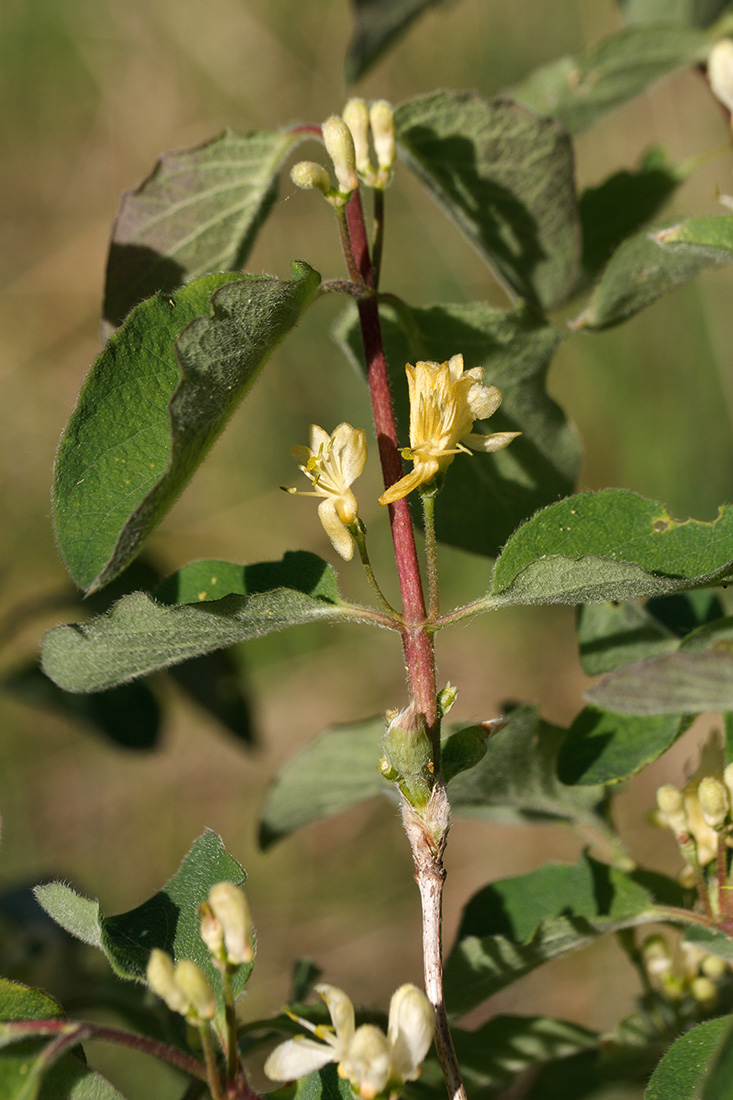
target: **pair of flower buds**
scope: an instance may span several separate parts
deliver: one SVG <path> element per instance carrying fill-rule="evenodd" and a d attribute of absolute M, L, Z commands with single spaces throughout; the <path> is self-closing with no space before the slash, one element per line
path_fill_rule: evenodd
<path fill-rule="evenodd" d="M 213 963 L 219 970 L 232 972 L 253 961 L 252 924 L 248 902 L 242 890 L 227 881 L 212 885 L 207 899 L 199 909 L 201 920 L 200 930 L 201 936 L 211 955 Z M 216 997 L 204 973 L 192 959 L 181 959 L 177 963 L 163 950 L 154 948 L 149 958 L 146 975 L 149 988 L 163 999 L 171 1010 L 185 1016 L 190 1023 L 199 1026 L 214 1018 L 216 1011 Z"/>
<path fill-rule="evenodd" d="M 355 98 L 347 102 L 342 117 L 333 115 L 323 123 L 321 129 L 324 144 L 331 160 L 339 188 L 334 188 L 328 172 L 322 165 L 311 161 L 301 161 L 292 167 L 291 180 L 300 188 L 320 190 L 330 203 L 338 207 L 344 205 L 361 180 L 371 188 L 382 190 L 390 183 L 396 152 L 394 115 L 391 105 L 383 100 L 374 101 L 369 107 L 363 99 Z M 370 132 L 378 167 L 372 164 L 369 146 Z"/>
<path fill-rule="evenodd" d="M 724 836 L 729 844 L 731 809 L 733 805 L 733 763 L 724 769 L 722 775 L 704 775 L 693 779 L 681 790 L 668 783 L 657 790 L 657 823 L 671 829 L 675 834 L 681 852 L 689 867 L 694 860 L 703 868 L 717 857 L 720 835 Z M 685 880 L 690 877 L 688 872 L 682 874 Z"/>
<path fill-rule="evenodd" d="M 448 468 L 458 453 L 472 450 L 494 452 L 505 448 L 520 432 L 500 432 L 486 435 L 473 432 L 474 421 L 488 418 L 498 409 L 502 399 L 498 387 L 483 385 L 483 367 L 464 370 L 463 356 L 458 353 L 445 362 L 421 361 L 406 366 L 410 405 L 410 446 L 402 451 L 403 457 L 413 462 L 413 469 L 385 491 L 379 499 L 381 505 L 392 504 L 415 490 L 429 485 Z M 353 557 L 355 541 L 351 529 L 358 522 L 358 503 L 350 487 L 363 471 L 368 456 L 365 431 L 342 422 L 330 436 L 322 427 L 311 425 L 310 446 L 293 446 L 291 454 L 313 486 L 310 491 L 286 490 L 295 494 L 323 498 L 318 509 L 321 523 L 333 546 L 346 561 Z"/>

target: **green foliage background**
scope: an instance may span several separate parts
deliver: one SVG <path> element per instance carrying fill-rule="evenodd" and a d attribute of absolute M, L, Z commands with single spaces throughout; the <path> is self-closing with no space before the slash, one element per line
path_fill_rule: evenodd
<path fill-rule="evenodd" d="M 55 445 L 99 342 L 99 316 L 107 241 L 120 193 L 146 177 L 159 153 L 204 141 L 228 125 L 242 132 L 297 120 L 319 122 L 346 99 L 342 60 L 352 27 L 346 0 L 188 0 L 125 0 L 6 0 L 0 11 L 0 113 L 6 133 L 0 167 L 0 404 L 5 417 L 0 437 L 0 673 L 10 672 L 32 654 L 42 628 L 65 619 L 69 587 L 51 538 L 48 488 Z M 406 846 L 395 814 L 381 800 L 296 835 L 263 856 L 256 849 L 256 818 L 267 782 L 280 764 L 328 724 L 347 722 L 403 701 L 398 640 L 349 627 L 321 626 L 249 643 L 241 655 L 262 748 L 251 754 L 167 685 L 171 704 L 160 752 L 136 756 L 101 741 L 89 729 L 0 694 L 0 812 L 3 816 L 0 885 L 61 876 L 100 898 L 107 913 L 129 909 L 157 889 L 206 825 L 216 830 L 247 870 L 250 900 L 260 929 L 258 962 L 247 1000 L 247 1013 L 270 1012 L 287 997 L 291 960 L 310 953 L 354 997 L 384 1006 L 396 982 L 419 979 L 418 905 Z M 551 368 L 550 389 L 578 426 L 586 450 L 580 488 L 624 487 L 665 502 L 674 516 L 713 519 L 718 504 L 733 497 L 731 269 L 701 277 L 618 329 L 568 341 Z M 260 562 L 301 547 L 332 557 L 312 507 L 279 492 L 295 478 L 289 447 L 306 439 L 309 422 L 368 424 L 367 394 L 322 330 L 343 308 L 335 301 L 311 312 L 273 361 L 209 460 L 152 540 L 151 556 L 165 573 L 197 557 Z M 356 88 L 360 94 L 398 101 L 435 88 L 474 88 L 487 96 L 518 83 L 540 63 L 583 49 L 621 25 L 614 3 L 465 0 L 431 10 Z M 462 688 L 455 713 L 470 721 L 490 718 L 510 698 L 539 703 L 546 719 L 567 725 L 578 711 L 584 683 L 575 652 L 571 608 L 502 611 L 439 638 L 440 675 Z M 579 184 L 588 187 L 662 143 L 672 164 L 725 145 L 726 125 L 696 74 L 688 70 L 615 112 L 577 139 Z M 505 305 L 501 289 L 487 285 L 486 267 L 403 171 L 388 194 L 384 284 L 415 304 L 481 299 Z M 549 857 L 576 859 L 581 843 L 561 829 L 457 821 L 450 843 L 446 922 L 449 942 L 465 898 L 487 880 L 530 869 Z M 546 1011 L 602 1028 L 628 1009 L 634 986 L 608 944 L 596 948 L 596 972 L 576 957 L 551 966 L 497 998 L 496 1009 Z M 290 259 L 305 259 L 327 277 L 342 274 L 337 237 L 329 209 L 285 180 L 272 215 L 256 244 L 247 269 L 288 276 Z M 688 739 L 622 796 L 621 822 L 642 857 L 675 868 L 672 844 L 642 823 L 656 783 L 677 779 L 693 743 Z M 714 190 L 733 191 L 729 151 L 681 186 L 668 212 L 719 213 Z M 485 584 L 486 563 L 454 551 L 443 554 L 447 604 L 468 598 Z M 389 547 L 374 468 L 359 492 L 380 577 L 389 566 Z M 60 964 L 51 944 L 26 979 L 64 995 L 53 983 Z M 356 567 L 339 569 L 344 592 L 357 599 L 366 595 Z M 28 621 L 21 612 L 38 602 L 39 614 Z"/>

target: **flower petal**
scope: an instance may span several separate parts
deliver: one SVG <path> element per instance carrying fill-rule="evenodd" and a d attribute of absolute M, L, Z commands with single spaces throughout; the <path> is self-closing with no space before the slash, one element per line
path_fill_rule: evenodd
<path fill-rule="evenodd" d="M 355 1016 L 354 1007 L 348 996 L 341 990 L 326 983 L 318 983 L 315 988 L 327 1005 L 337 1037 L 340 1042 L 349 1042 L 354 1034 L 355 1024 Z"/>
<path fill-rule="evenodd" d="M 338 512 L 337 500 L 331 496 L 321 501 L 318 507 L 319 518 L 324 529 L 334 548 L 344 560 L 350 561 L 353 556 L 355 543 L 352 536 L 340 518 Z"/>
<path fill-rule="evenodd" d="M 514 439 L 522 434 L 521 432 L 500 432 L 487 435 L 476 433 L 472 433 L 462 439 L 463 444 L 476 451 L 481 451 L 487 453 L 492 453 L 498 451 L 507 447 Z"/>
<path fill-rule="evenodd" d="M 304 1036 L 298 1036 L 279 1045 L 271 1052 L 264 1066 L 264 1074 L 273 1081 L 289 1081 L 306 1076 L 334 1060 L 334 1049 Z"/>
<path fill-rule="evenodd" d="M 379 503 L 383 505 L 390 504 L 406 496 L 426 480 L 422 477 L 421 468 L 415 467 L 413 470 L 391 486 L 379 497 Z"/>
<path fill-rule="evenodd" d="M 485 386 L 477 382 L 468 392 L 468 404 L 474 419 L 485 419 L 491 416 L 500 407 L 502 400 L 501 390 L 494 386 Z"/>
<path fill-rule="evenodd" d="M 415 1080 L 419 1074 L 422 1063 L 431 1045 L 435 1028 L 434 1011 L 426 995 L 414 985 L 407 984 L 400 987 L 391 998 L 388 1028 L 388 1038 L 391 1048 L 392 1076 L 402 1081 Z"/>
<path fill-rule="evenodd" d="M 372 1100 L 384 1090 L 390 1077 L 391 1064 L 390 1047 L 386 1037 L 377 1026 L 366 1024 L 357 1028 L 345 1054 L 341 1059 L 339 1065 L 339 1075 L 346 1077 L 364 1100 Z"/>

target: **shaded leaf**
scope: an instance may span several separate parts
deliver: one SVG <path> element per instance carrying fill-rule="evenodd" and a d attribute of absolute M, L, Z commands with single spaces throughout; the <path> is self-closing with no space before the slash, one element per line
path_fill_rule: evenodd
<path fill-rule="evenodd" d="M 628 778 L 662 755 L 688 728 L 689 722 L 682 720 L 678 714 L 641 717 L 629 717 L 609 713 L 594 706 L 583 708 L 571 725 L 558 757 L 558 777 L 567 784 L 609 784 Z"/>
<path fill-rule="evenodd" d="M 103 692 L 94 692 L 81 696 L 63 691 L 33 662 L 9 674 L 2 682 L 2 686 L 29 704 L 45 707 L 71 720 L 84 722 L 122 749 L 149 750 L 156 746 L 160 731 L 160 708 L 155 696 L 145 683 L 125 684 Z"/>
<path fill-rule="evenodd" d="M 348 809 L 380 794 L 389 795 L 393 788 L 377 769 L 385 728 L 384 717 L 380 717 L 323 731 L 304 749 L 288 760 L 271 785 L 260 815 L 259 830 L 259 843 L 264 850 L 299 828 Z"/>
<path fill-rule="evenodd" d="M 438 6 L 446 0 L 351 0 L 355 24 L 354 31 L 348 47 L 345 62 L 345 75 L 347 82 L 355 82 L 362 78 L 387 48 L 394 44 L 416 18 L 428 7 Z"/>
<path fill-rule="evenodd" d="M 573 152 L 569 136 L 554 120 L 540 119 L 520 105 L 507 99 L 486 100 L 474 92 L 438 92 L 411 100 L 397 107 L 395 117 L 399 153 L 439 204 L 503 280 L 520 297 L 546 310 L 565 298 L 574 285 L 580 257 L 579 219 L 575 194 Z"/>
<path fill-rule="evenodd" d="M 626 21 L 631 24 L 660 23 L 669 22 L 682 24 L 688 26 L 706 27 L 710 25 L 731 7 L 730 0 L 617 0 Z"/>
<path fill-rule="evenodd" d="M 339 1076 L 335 1064 L 331 1064 L 318 1071 L 297 1081 L 292 1100 L 353 1100 L 353 1093 L 348 1082 Z"/>
<path fill-rule="evenodd" d="M 448 471 L 445 488 L 436 503 L 436 529 L 440 541 L 493 557 L 521 521 L 544 505 L 572 490 L 580 462 L 580 449 L 576 433 L 546 390 L 547 370 L 560 338 L 558 332 L 523 308 L 511 311 L 496 310 L 482 303 L 439 305 L 417 310 L 404 305 L 383 307 L 380 314 L 401 441 L 408 443 L 409 407 L 404 363 L 422 359 L 442 361 L 461 351 L 467 368 L 484 366 L 486 382 L 499 386 L 503 396 L 502 406 L 487 424 L 488 430 L 521 430 L 524 434 L 505 450 L 492 454 L 458 455 Z M 357 366 L 365 368 L 355 317 L 350 310 L 336 329 L 336 339 Z M 419 521 L 420 503 L 416 504 L 415 519 Z"/>
<path fill-rule="evenodd" d="M 721 266 L 733 261 L 733 216 L 693 219 L 672 227 L 638 234 L 625 241 L 612 256 L 585 308 L 572 324 L 573 329 L 600 331 L 623 321 L 650 305 L 663 295 L 692 280 L 703 270 Z"/>
<path fill-rule="evenodd" d="M 164 606 L 142 592 L 125 597 L 106 614 L 87 623 L 54 627 L 42 642 L 42 666 L 47 675 L 64 690 L 81 692 L 99 690 L 190 658 L 292 626 L 315 621 L 371 621 L 369 612 L 340 601 L 332 568 L 318 556 L 305 552 L 288 553 L 281 562 L 238 567 L 239 585 L 234 591 L 244 590 L 244 596 L 216 590 L 216 598 L 206 598 L 195 604 Z"/>
<path fill-rule="evenodd" d="M 542 720 L 534 707 L 526 706 L 512 711 L 507 719 L 507 724 L 489 739 L 483 759 L 470 770 L 457 775 L 450 783 L 449 794 L 453 813 L 501 823 L 517 824 L 535 821 L 583 822 L 605 834 L 608 829 L 599 811 L 604 801 L 603 787 L 579 789 L 567 786 L 557 778 L 558 756 L 567 732 Z"/>
<path fill-rule="evenodd" d="M 519 85 L 510 90 L 514 98 L 540 114 L 555 117 L 573 134 L 593 124 L 606 113 L 638 95 L 662 78 L 682 67 L 705 61 L 709 47 L 706 37 L 700 31 L 676 25 L 633 26 L 603 39 L 577 57 L 563 57 L 537 70 Z"/>
<path fill-rule="evenodd" d="M 731 1034 L 731 1017 L 721 1017 L 698 1025 L 675 1041 L 653 1073 L 644 1095 L 644 1100 L 714 1100 L 723 1100 L 727 1093 L 708 1093 L 705 1079 L 713 1068 L 722 1049 Z M 728 1095 L 731 1081 L 728 1077 Z"/>
<path fill-rule="evenodd" d="M 294 264 L 290 282 L 266 276 L 207 275 L 169 296 L 159 296 L 136 307 L 99 355 L 82 388 L 78 403 L 63 435 L 56 461 L 54 492 L 54 522 L 60 551 L 74 580 L 87 591 L 99 588 L 125 568 L 189 480 L 276 345 L 292 329 L 318 289 L 319 276 L 305 264 Z"/>
<path fill-rule="evenodd" d="M 130 912 L 108 918 L 103 916 L 98 902 L 81 897 L 63 883 L 56 882 L 37 887 L 35 893 L 41 906 L 70 933 L 103 951 L 115 973 L 124 979 L 143 981 L 150 952 L 156 947 L 166 951 L 175 959 L 191 959 L 203 970 L 222 1008 L 221 978 L 200 935 L 199 908 L 214 883 L 226 880 L 240 886 L 247 876 L 239 863 L 228 854 L 219 836 L 207 829 L 195 842 L 176 873 L 157 894 Z M 242 991 L 251 971 L 251 964 L 244 964 L 233 976 L 235 995 Z"/>
<path fill-rule="evenodd" d="M 581 195 L 579 204 L 583 243 L 581 284 L 576 287 L 576 291 L 596 277 L 615 251 L 628 237 L 637 232 L 657 215 L 667 200 L 683 181 L 685 173 L 667 163 L 663 150 L 656 148 L 647 153 L 638 169 L 632 171 L 624 170 L 615 173 L 598 186 L 586 189 Z"/>
<path fill-rule="evenodd" d="M 662 876 L 628 875 L 585 856 L 577 866 L 552 863 L 524 875 L 501 880 L 482 889 L 466 906 L 455 945 L 446 963 L 445 978 L 446 1001 L 453 1016 L 462 1016 L 500 990 L 551 959 L 592 942 L 601 935 L 661 919 L 653 898 L 681 902 L 680 886 Z"/>
<path fill-rule="evenodd" d="M 170 667 L 168 673 L 196 704 L 202 708 L 242 742 L 251 746 L 257 741 L 249 699 L 245 689 L 239 660 L 229 650 L 218 650 Z"/>
<path fill-rule="evenodd" d="M 520 527 L 507 544 L 495 567 L 488 603 L 578 603 L 639 598 L 717 584 L 733 572 L 733 506 L 722 506 L 714 522 L 673 520 L 663 505 L 626 490 L 609 489 L 579 494 L 544 509 Z"/>
<path fill-rule="evenodd" d="M 696 714 L 711 711 L 733 711 L 733 643 L 707 652 L 689 653 L 683 651 L 625 666 L 607 675 L 596 685 L 586 692 L 586 698 L 595 705 L 620 714 L 639 715 L 678 715 L 682 713 Z"/>
<path fill-rule="evenodd" d="M 240 135 L 229 130 L 195 148 L 162 155 L 153 172 L 137 189 L 124 193 L 114 226 L 107 266 L 103 317 L 114 327 L 119 326 L 130 309 L 139 302 L 157 293 L 169 294 L 193 278 L 206 273 L 240 269 L 246 261 L 258 231 L 277 196 L 277 174 L 285 157 L 303 138 L 302 134 L 267 131 Z"/>

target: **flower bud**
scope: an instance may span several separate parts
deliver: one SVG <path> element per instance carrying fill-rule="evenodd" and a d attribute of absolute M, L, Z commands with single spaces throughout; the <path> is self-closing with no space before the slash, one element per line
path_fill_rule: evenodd
<path fill-rule="evenodd" d="M 665 824 L 677 834 L 687 829 L 687 819 L 685 809 L 685 804 L 683 792 L 673 785 L 668 784 L 658 788 L 656 796 L 658 808 L 663 817 Z"/>
<path fill-rule="evenodd" d="M 348 101 L 343 110 L 342 117 L 351 132 L 355 149 L 356 166 L 359 173 L 364 176 L 370 176 L 372 172 L 369 151 L 368 135 L 369 127 L 369 111 L 365 100 L 358 98 L 353 98 Z"/>
<path fill-rule="evenodd" d="M 152 991 L 162 998 L 172 1011 L 185 1014 L 188 1008 L 188 999 L 176 982 L 175 973 L 175 968 L 172 958 L 163 950 L 154 947 L 149 958 L 146 971 L 146 977 L 148 984 Z"/>
<path fill-rule="evenodd" d="M 728 794 L 724 785 L 720 780 L 712 776 L 706 776 L 700 780 L 697 791 L 698 800 L 705 824 L 713 828 L 718 828 L 724 824 L 729 810 Z"/>
<path fill-rule="evenodd" d="M 221 923 L 215 915 L 209 902 L 205 901 L 199 908 L 199 914 L 201 918 L 200 933 L 202 940 L 215 960 L 225 961 L 224 934 Z"/>
<path fill-rule="evenodd" d="M 728 38 L 723 38 L 714 45 L 708 57 L 707 72 L 711 89 L 716 98 L 731 112 L 733 112 L 733 41 Z"/>
<path fill-rule="evenodd" d="M 388 171 L 392 168 L 395 158 L 395 129 L 393 108 L 386 100 L 378 100 L 372 104 L 369 112 L 373 141 L 378 163 L 380 169 Z"/>
<path fill-rule="evenodd" d="M 214 916 L 220 923 L 222 928 L 227 962 L 235 966 L 251 962 L 253 958 L 252 937 L 252 922 L 248 903 L 243 891 L 229 882 L 220 882 L 211 887 L 208 901 Z"/>
<path fill-rule="evenodd" d="M 356 157 L 354 143 L 349 127 L 342 119 L 336 116 L 332 116 L 322 124 L 322 133 L 325 146 L 332 160 L 341 193 L 348 194 L 357 189 L 358 181 L 356 170 Z"/>
<path fill-rule="evenodd" d="M 331 179 L 326 169 L 318 163 L 310 161 L 300 161 L 291 168 L 290 177 L 293 183 L 297 186 L 304 189 L 318 189 L 324 194 L 333 189 Z"/>
<path fill-rule="evenodd" d="M 186 1015 L 199 1020 L 205 1020 L 212 1019 L 216 1012 L 216 1000 L 212 989 L 207 979 L 196 963 L 188 959 L 181 959 L 176 966 L 174 974 L 175 982 L 187 1001 Z"/>
<path fill-rule="evenodd" d="M 713 980 L 719 980 L 729 971 L 729 965 L 727 961 L 717 956 L 711 955 L 705 955 L 701 963 L 700 968 L 703 974 L 707 977 Z"/>
<path fill-rule="evenodd" d="M 673 962 L 666 940 L 660 935 L 651 935 L 645 939 L 642 945 L 642 953 L 646 970 L 651 977 L 663 978 L 672 971 Z"/>
<path fill-rule="evenodd" d="M 718 999 L 718 990 L 714 982 L 708 977 L 702 976 L 694 979 L 690 985 L 690 991 L 694 999 L 705 1008 L 712 1008 L 716 1003 Z"/>

